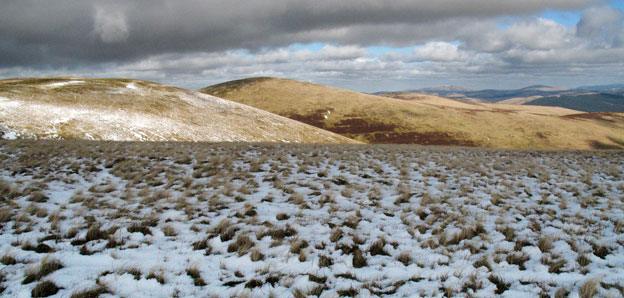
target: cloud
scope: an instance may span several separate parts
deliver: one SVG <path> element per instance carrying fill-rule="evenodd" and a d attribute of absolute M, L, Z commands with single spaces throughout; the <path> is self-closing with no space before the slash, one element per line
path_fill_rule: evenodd
<path fill-rule="evenodd" d="M 542 50 L 559 49 L 567 47 L 572 42 L 570 33 L 567 27 L 552 20 L 541 18 L 535 18 L 525 21 L 521 21 L 510 26 L 507 32 L 508 42 L 511 44 L 533 50 Z"/>
<path fill-rule="evenodd" d="M 624 19 L 624 13 L 623 11 L 604 6 L 597 7 L 593 7 L 583 11 L 579 22 L 576 27 L 577 36 L 590 39 L 601 46 L 612 47 L 624 46 L 624 27 L 623 23 Z"/>
<path fill-rule="evenodd" d="M 93 32 L 98 35 L 103 42 L 108 43 L 116 43 L 124 41 L 128 38 L 129 34 L 128 26 L 124 16 L 120 11 L 109 10 L 102 7 L 95 7 L 94 26 Z"/>
<path fill-rule="evenodd" d="M 281 0 L 266 1 L 242 0 L 233 3 L 215 0 L 142 0 L 132 1 L 110 0 L 104 7 L 102 1 L 92 0 L 77 1 L 71 0 L 40 1 L 34 0 L 5 0 L 0 11 L 0 31 L 3 37 L 0 47 L 0 66 L 13 64 L 20 52 L 25 52 L 29 59 L 21 59 L 22 63 L 60 65 L 71 63 L 95 63 L 136 60 L 158 54 L 197 52 L 201 51 L 216 52 L 231 49 L 244 49 L 257 50 L 287 46 L 293 43 L 323 42 L 364 45 L 382 44 L 399 45 L 414 44 L 435 37 L 444 38 L 475 20 L 506 15 L 535 13 L 547 9 L 575 9 L 599 0 L 554 0 L 550 1 L 532 0 L 519 1 L 481 0 L 452 0 L 440 1 L 418 0 L 398 0 L 390 2 L 378 0 L 321 0 L 315 1 Z M 90 38 L 94 33 L 98 38 Z"/>
<path fill-rule="evenodd" d="M 402 0 L 390 1 L 372 0 L 312 1 L 284 0 L 264 1 L 240 0 L 235 3 L 213 0 L 138 0 L 134 1 L 58 0 L 53 1 L 23 0 L 5 0 L 0 14 L 0 76 L 51 75 L 82 75 L 135 77 L 195 88 L 225 80 L 258 75 L 269 75 L 308 80 L 332 80 L 347 85 L 360 80 L 412 80 L 462 78 L 469 80 L 483 76 L 502 76 L 563 75 L 584 70 L 601 78 L 621 78 L 623 59 L 624 36 L 622 10 L 601 6 L 602 0 L 469 0 Z M 569 27 L 536 15 L 547 9 L 583 11 L 577 26 Z M 366 48 L 380 45 L 388 47 L 402 47 L 408 50 L 376 54 Z M 307 43 L 323 44 L 321 48 L 304 48 Z M 505 27 L 501 26 L 501 18 L 512 21 Z"/>
<path fill-rule="evenodd" d="M 446 62 L 466 60 L 468 58 L 468 54 L 464 52 L 459 49 L 458 45 L 453 44 L 446 42 L 429 42 L 423 46 L 416 48 L 414 51 L 418 59 L 424 61 L 439 61 Z"/>

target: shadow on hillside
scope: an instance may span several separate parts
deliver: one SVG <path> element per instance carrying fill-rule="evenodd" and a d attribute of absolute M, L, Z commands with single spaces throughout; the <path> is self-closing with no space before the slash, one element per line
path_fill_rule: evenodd
<path fill-rule="evenodd" d="M 590 146 L 594 149 L 624 149 L 624 141 L 622 141 L 612 137 L 606 137 L 611 141 L 615 143 L 616 144 L 610 144 L 601 142 L 596 140 L 590 141 Z"/>

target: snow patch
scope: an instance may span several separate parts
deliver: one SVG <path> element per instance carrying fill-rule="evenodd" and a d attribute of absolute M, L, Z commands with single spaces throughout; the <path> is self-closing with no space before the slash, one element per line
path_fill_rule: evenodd
<path fill-rule="evenodd" d="M 128 83 L 126 86 L 127 89 L 137 90 L 139 89 L 135 84 L 131 82 L 132 83 Z"/>
<path fill-rule="evenodd" d="M 86 82 L 84 81 L 67 81 L 65 82 L 61 82 L 53 83 L 46 85 L 47 87 L 56 88 L 64 86 L 78 84 L 82 84 Z"/>
<path fill-rule="evenodd" d="M 1 129 L 0 130 L 0 139 L 4 139 L 11 140 L 16 139 L 20 136 L 19 135 L 17 132 L 7 129 L 3 129 L 5 128 Z"/>
<path fill-rule="evenodd" d="M 21 105 L 21 104 L 19 101 L 11 100 L 7 98 L 3 98 L 1 99 L 0 100 L 0 113 L 3 107 L 4 108 L 15 108 Z"/>

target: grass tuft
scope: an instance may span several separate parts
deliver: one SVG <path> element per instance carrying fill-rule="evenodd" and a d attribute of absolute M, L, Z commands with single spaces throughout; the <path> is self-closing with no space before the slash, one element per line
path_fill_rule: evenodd
<path fill-rule="evenodd" d="M 32 289 L 31 294 L 32 297 L 48 297 L 57 294 L 58 292 L 61 288 L 59 287 L 51 281 L 44 281 L 39 283 Z"/>
<path fill-rule="evenodd" d="M 56 259 L 46 256 L 42 260 L 38 266 L 26 271 L 25 278 L 22 283 L 27 284 L 32 282 L 37 281 L 53 272 L 61 269 L 64 267 L 62 263 Z"/>
<path fill-rule="evenodd" d="M 409 266 L 412 262 L 413 261 L 411 256 L 409 252 L 405 251 L 401 253 L 398 255 L 397 260 L 403 264 L 405 266 Z"/>
<path fill-rule="evenodd" d="M 254 245 L 254 242 L 246 235 L 239 235 L 235 241 L 229 244 L 227 249 L 228 253 L 237 252 L 239 256 L 245 255 Z"/>
<path fill-rule="evenodd" d="M 97 298 L 104 294 L 112 294 L 110 290 L 104 286 L 100 285 L 97 286 L 91 289 L 79 291 L 73 292 L 70 298 Z"/>
<path fill-rule="evenodd" d="M 491 274 L 488 278 L 488 280 L 494 284 L 497 288 L 495 292 L 495 293 L 499 295 L 503 293 L 510 288 L 510 284 L 504 281 L 501 277 L 497 275 Z"/>
<path fill-rule="evenodd" d="M 373 256 L 382 255 L 387 256 L 389 255 L 387 251 L 385 251 L 384 247 L 386 244 L 386 243 L 385 239 L 381 238 L 380 238 L 369 247 L 369 253 Z"/>
<path fill-rule="evenodd" d="M 178 233 L 174 227 L 170 225 L 167 225 L 162 228 L 162 232 L 163 232 L 165 236 L 170 237 L 177 236 Z"/>
<path fill-rule="evenodd" d="M 589 279 L 588 279 L 580 286 L 579 291 L 579 296 L 582 298 L 589 298 L 593 297 L 597 294 L 598 290 L 598 284 L 599 280 L 596 278 L 591 278 Z"/>
<path fill-rule="evenodd" d="M 206 285 L 206 283 L 201 276 L 200 273 L 199 269 L 195 267 L 190 267 L 186 269 L 186 271 L 187 275 L 193 279 L 193 282 L 195 286 L 197 286 L 201 287 Z"/>
<path fill-rule="evenodd" d="M 363 253 L 360 249 L 355 249 L 355 251 L 353 253 L 353 267 L 356 268 L 361 268 L 367 266 L 367 262 L 366 258 Z"/>

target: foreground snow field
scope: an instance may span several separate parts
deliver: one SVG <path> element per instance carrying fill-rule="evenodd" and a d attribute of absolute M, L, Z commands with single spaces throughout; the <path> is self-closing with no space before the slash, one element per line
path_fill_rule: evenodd
<path fill-rule="evenodd" d="M 0 291 L 2 296 L 109 297 L 250 297 L 427 296 L 588 297 L 595 295 L 614 297 L 624 296 L 624 154 L 620 152 L 543 152 L 434 148 L 407 146 L 245 144 L 137 143 L 48 141 L 0 141 Z"/>

